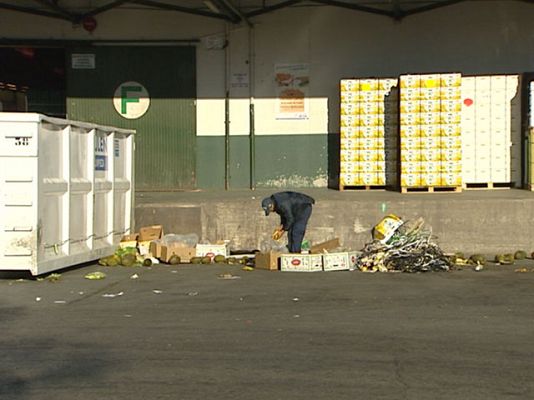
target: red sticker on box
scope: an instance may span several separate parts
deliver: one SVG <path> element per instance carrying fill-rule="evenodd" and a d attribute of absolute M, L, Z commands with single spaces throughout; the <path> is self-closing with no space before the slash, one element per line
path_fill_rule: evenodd
<path fill-rule="evenodd" d="M 468 106 L 468 107 L 472 105 L 474 102 L 472 99 L 468 98 L 465 98 L 467 99 L 464 99 L 463 104 L 464 102 L 464 105 Z"/>
<path fill-rule="evenodd" d="M 301 261 L 298 259 L 294 259 L 291 261 L 292 265 L 297 266 L 301 264 Z"/>

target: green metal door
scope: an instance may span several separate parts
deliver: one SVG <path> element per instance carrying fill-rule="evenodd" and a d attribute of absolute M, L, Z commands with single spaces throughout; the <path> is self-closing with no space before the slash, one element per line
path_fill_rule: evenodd
<path fill-rule="evenodd" d="M 196 141 L 195 111 L 196 81 L 195 48 L 190 46 L 98 46 L 70 49 L 67 53 L 68 58 L 67 93 L 67 119 L 91 122 L 136 130 L 135 173 L 136 190 L 171 190 L 192 189 L 196 187 L 195 169 Z"/>

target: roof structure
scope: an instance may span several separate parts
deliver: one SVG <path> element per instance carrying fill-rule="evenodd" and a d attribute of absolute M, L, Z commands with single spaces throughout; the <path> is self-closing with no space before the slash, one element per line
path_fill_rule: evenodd
<path fill-rule="evenodd" d="M 372 13 L 399 20 L 408 16 L 467 1 L 475 1 L 483 6 L 488 0 L 21 0 L 0 0 L 0 9 L 15 11 L 79 23 L 88 18 L 113 10 L 119 10 L 128 8 L 155 9 L 197 15 L 227 21 L 234 24 L 245 23 L 249 25 L 253 24 L 254 17 L 288 7 L 320 5 L 339 7 L 360 12 Z M 534 0 L 514 0 L 530 3 L 534 4 Z"/>

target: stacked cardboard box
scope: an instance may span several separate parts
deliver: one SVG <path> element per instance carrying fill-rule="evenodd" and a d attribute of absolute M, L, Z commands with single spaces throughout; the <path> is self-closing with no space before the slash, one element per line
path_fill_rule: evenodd
<path fill-rule="evenodd" d="M 462 77 L 462 131 L 463 153 L 463 179 L 466 184 L 491 183 L 521 183 L 521 117 L 520 84 L 518 75 L 496 75 L 494 76 L 480 76 Z"/>
<path fill-rule="evenodd" d="M 400 161 L 401 187 L 458 187 L 462 185 L 461 162 L 462 153 L 461 140 L 461 75 L 457 73 L 444 74 L 404 75 L 400 77 Z"/>
<path fill-rule="evenodd" d="M 378 79 L 342 79 L 340 85 L 341 100 L 340 108 L 340 189 L 349 186 L 384 186 L 396 182 L 398 115 L 398 102 L 397 79 L 382 78 Z"/>

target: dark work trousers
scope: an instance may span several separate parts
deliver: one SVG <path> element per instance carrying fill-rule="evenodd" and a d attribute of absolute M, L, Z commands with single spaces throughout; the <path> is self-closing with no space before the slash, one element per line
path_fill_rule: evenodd
<path fill-rule="evenodd" d="M 312 211 L 312 204 L 307 204 L 302 211 L 299 216 L 296 220 L 292 227 L 289 228 L 288 235 L 288 248 L 291 253 L 301 253 L 301 246 L 305 233 L 308 221 L 311 215 Z"/>

